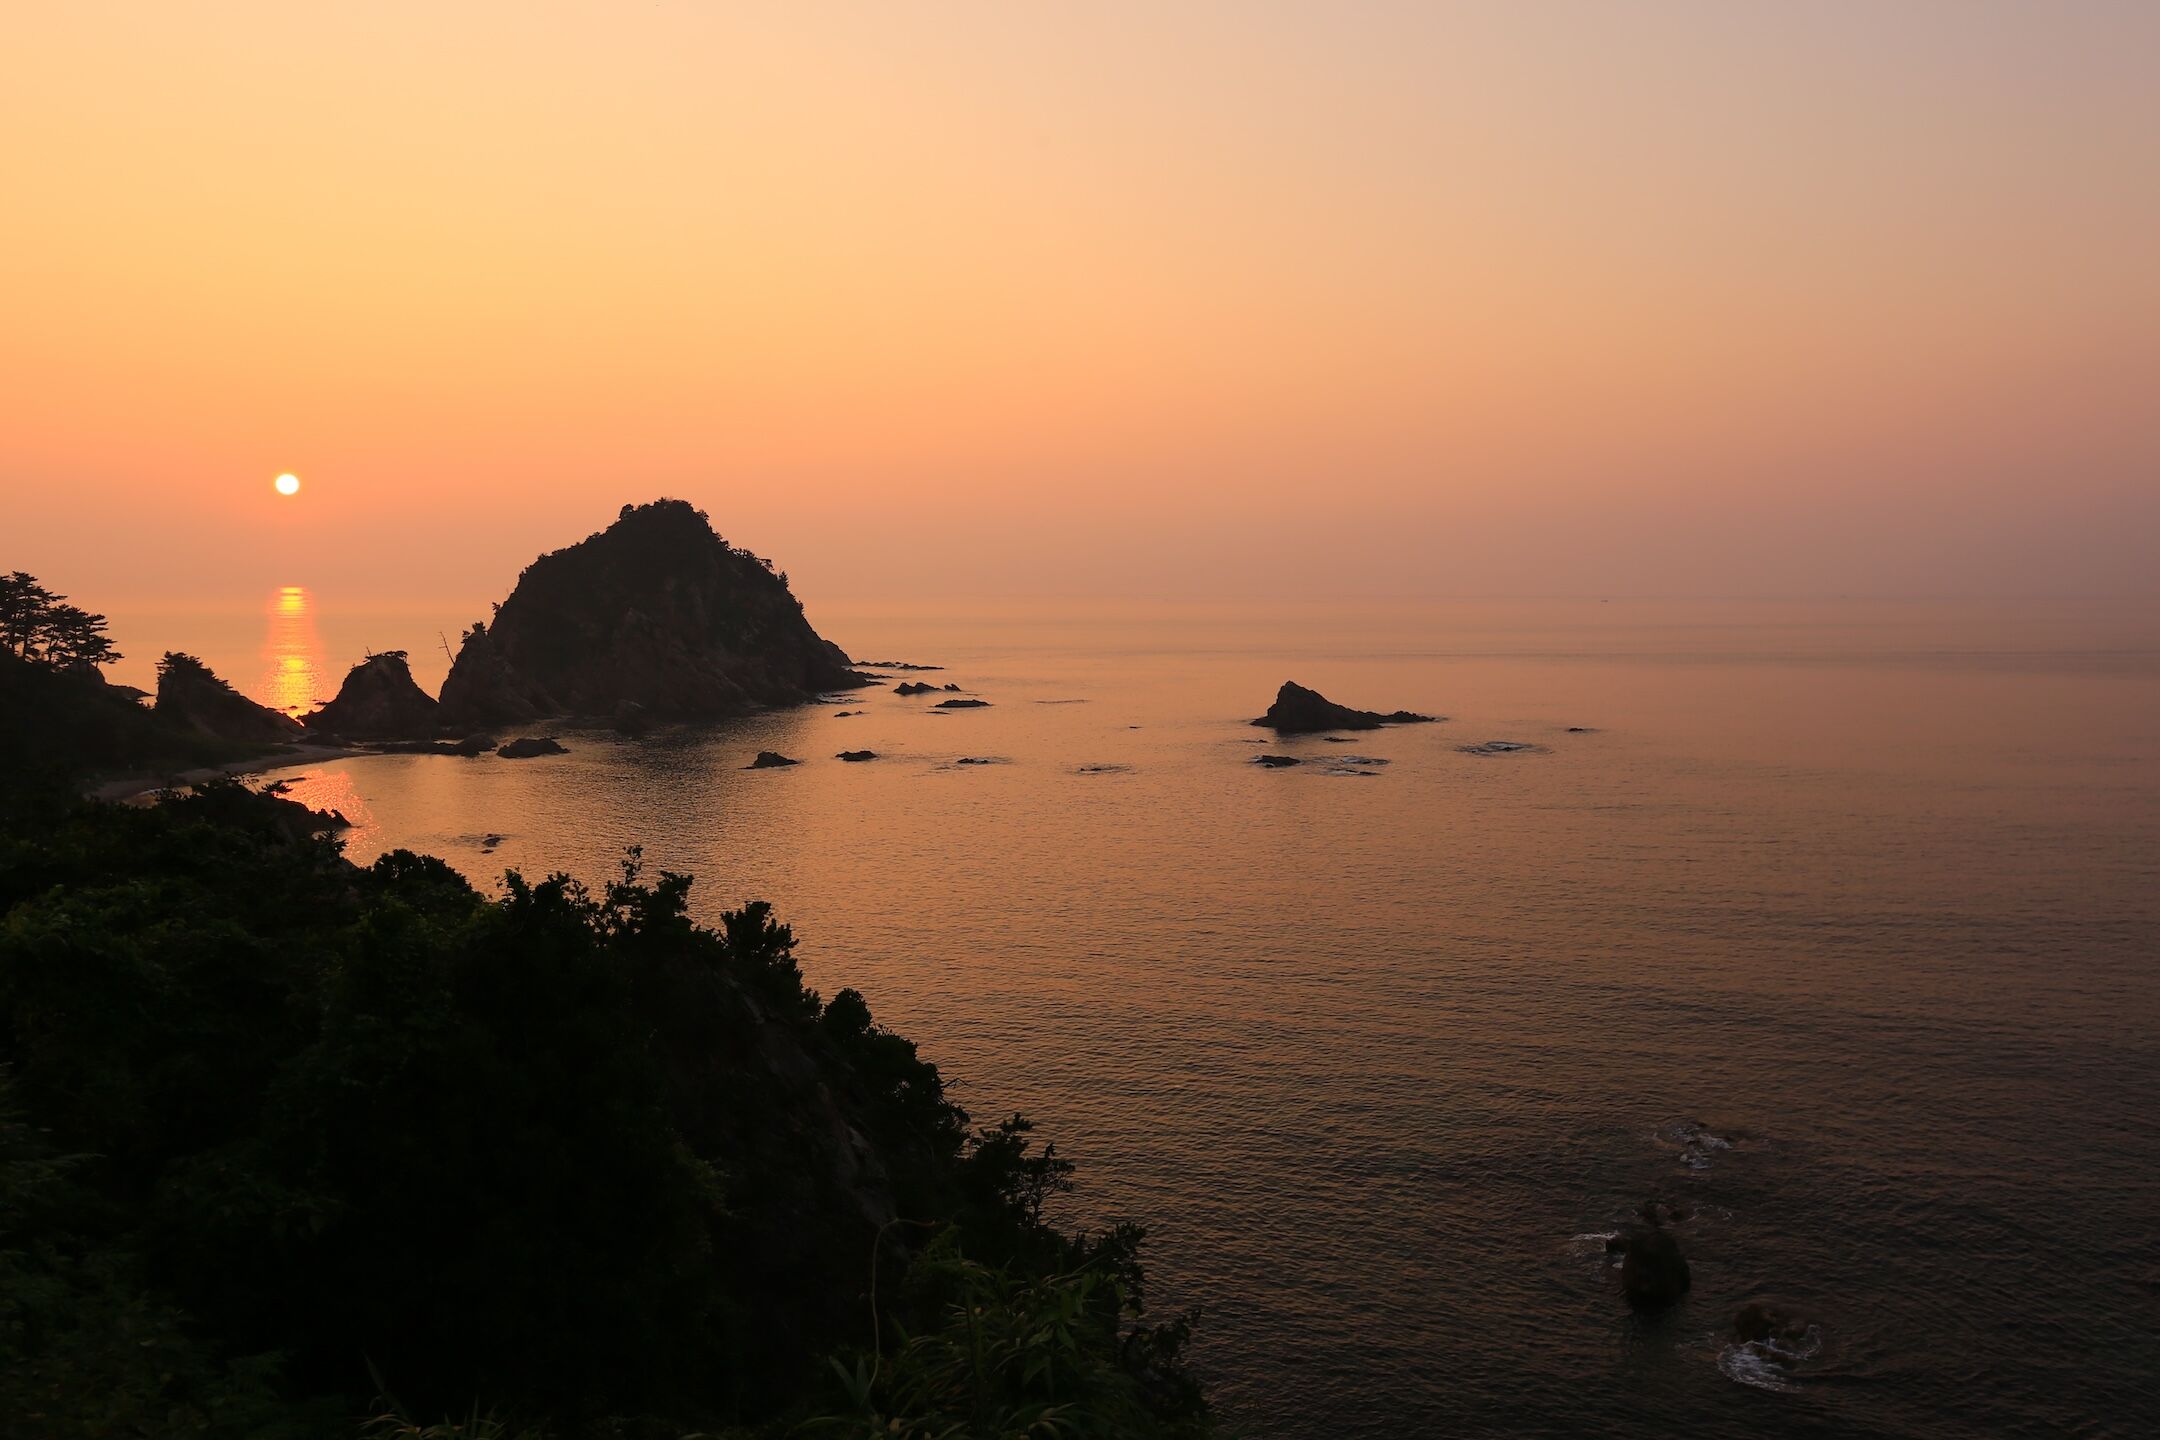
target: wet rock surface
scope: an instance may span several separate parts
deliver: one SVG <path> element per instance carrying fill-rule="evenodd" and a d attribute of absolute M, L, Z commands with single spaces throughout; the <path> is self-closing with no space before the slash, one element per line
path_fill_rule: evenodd
<path fill-rule="evenodd" d="M 499 757 L 507 759 L 519 759 L 568 753 L 566 748 L 551 737 L 519 737 L 499 747 L 495 752 Z"/>
<path fill-rule="evenodd" d="M 802 762 L 773 751 L 759 751 L 755 758 L 747 768 L 754 769 L 764 769 L 794 766 Z"/>

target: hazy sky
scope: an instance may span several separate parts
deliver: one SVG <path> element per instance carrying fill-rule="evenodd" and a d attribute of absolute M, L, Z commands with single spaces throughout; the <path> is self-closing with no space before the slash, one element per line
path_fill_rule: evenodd
<path fill-rule="evenodd" d="M 69 2 L 0 15 L 0 568 L 25 568 L 102 609 L 162 593 L 257 598 L 265 585 L 498 596 L 525 560 L 604 524 L 624 500 L 679 494 L 787 569 L 810 600 L 951 595 L 2160 593 L 2160 3 L 1811 2 L 878 4 Z M 271 492 L 281 469 L 306 481 L 294 501 Z"/>

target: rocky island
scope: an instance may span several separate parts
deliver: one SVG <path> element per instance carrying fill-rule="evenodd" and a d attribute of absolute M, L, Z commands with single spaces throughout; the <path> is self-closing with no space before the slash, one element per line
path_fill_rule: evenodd
<path fill-rule="evenodd" d="M 441 692 L 441 724 L 461 731 L 558 716 L 609 720 L 620 714 L 676 721 L 721 719 L 767 707 L 804 703 L 825 692 L 873 683 L 810 625 L 783 572 L 716 535 L 705 514 L 684 501 L 666 499 L 624 508 L 613 525 L 583 541 L 541 557 L 526 569 L 491 621 L 468 629 Z"/>
<path fill-rule="evenodd" d="M 305 727 L 312 733 L 356 740 L 387 740 L 434 735 L 439 727 L 439 703 L 421 689 L 411 675 L 407 652 L 396 650 L 369 654 L 348 673 L 335 698 L 304 718 Z"/>

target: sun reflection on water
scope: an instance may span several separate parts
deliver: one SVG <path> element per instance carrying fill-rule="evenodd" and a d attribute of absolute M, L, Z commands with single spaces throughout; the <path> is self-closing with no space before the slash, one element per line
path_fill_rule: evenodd
<path fill-rule="evenodd" d="M 262 703 L 297 717 L 313 709 L 321 695 L 320 684 L 323 668 L 321 645 L 315 626 L 312 597 L 304 586 L 281 586 L 270 594 L 267 610 L 267 622 L 262 654 L 265 672 L 257 688 Z"/>

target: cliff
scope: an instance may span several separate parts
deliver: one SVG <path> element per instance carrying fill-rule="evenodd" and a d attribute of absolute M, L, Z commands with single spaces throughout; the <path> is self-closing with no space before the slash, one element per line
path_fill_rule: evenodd
<path fill-rule="evenodd" d="M 615 524 L 577 544 L 543 556 L 527 567 L 491 622 L 468 630 L 442 691 L 443 722 L 457 728 L 501 725 L 554 714 L 607 718 L 632 707 L 659 719 L 712 719 L 809 700 L 821 692 L 865 683 L 842 651 L 813 630 L 781 573 L 718 537 L 703 514 L 684 501 L 664 500 L 624 507 Z"/>
<path fill-rule="evenodd" d="M 246 698 L 194 656 L 179 652 L 167 652 L 160 660 L 154 714 L 177 725 L 219 739 L 250 743 L 276 743 L 296 740 L 304 734 L 304 727 L 296 719 Z"/>

